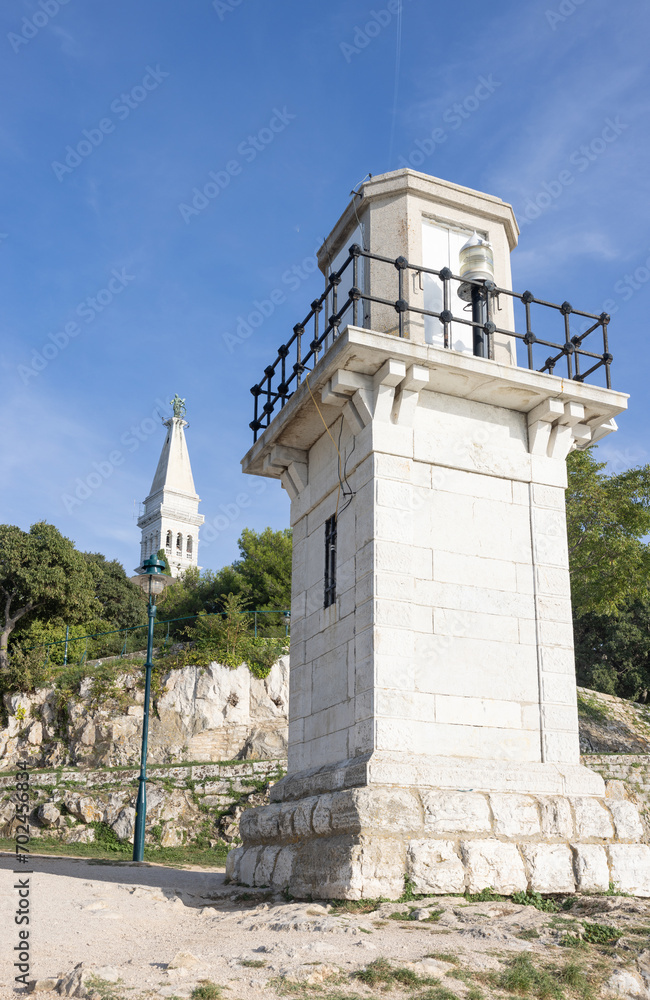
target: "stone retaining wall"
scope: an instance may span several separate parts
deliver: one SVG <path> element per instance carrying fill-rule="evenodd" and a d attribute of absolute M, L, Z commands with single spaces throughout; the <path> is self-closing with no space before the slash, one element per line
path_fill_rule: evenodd
<path fill-rule="evenodd" d="M 238 836 L 239 817 L 245 808 L 268 802 L 268 785 L 283 776 L 283 762 L 276 760 L 261 761 L 189 764 L 166 767 L 153 766 L 148 769 L 146 843 L 166 846 L 223 840 L 231 841 Z M 120 840 L 129 841 L 133 836 L 139 768 L 125 768 L 106 770 L 65 769 L 54 771 L 30 771 L 30 781 L 32 809 L 29 820 L 32 838 L 46 836 L 67 843 L 88 843 L 95 840 L 97 822 L 107 825 Z M 15 775 L 0 775 L 0 836 L 11 837 L 16 824 L 15 803 L 12 799 L 15 783 Z"/>
<path fill-rule="evenodd" d="M 606 754 L 608 755 L 586 755 L 582 757 L 582 764 L 598 772 L 607 781 L 624 781 L 630 793 L 634 796 L 647 829 L 650 830 L 650 755 L 646 754 L 642 755 Z"/>

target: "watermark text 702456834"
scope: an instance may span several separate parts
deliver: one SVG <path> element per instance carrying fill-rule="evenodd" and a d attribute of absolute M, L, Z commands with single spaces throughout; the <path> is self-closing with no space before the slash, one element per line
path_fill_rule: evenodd
<path fill-rule="evenodd" d="M 13 964 L 16 971 L 15 982 L 27 987 L 30 968 L 30 922 L 31 918 L 30 895 L 30 876 L 32 872 L 18 866 L 30 864 L 29 853 L 30 834 L 29 829 L 30 797 L 29 774 L 26 762 L 19 762 L 14 796 L 16 805 L 15 842 L 16 867 L 14 874 L 21 877 L 16 878 L 14 885 L 17 895 L 14 919 L 17 937 L 13 946 L 14 960 Z"/>

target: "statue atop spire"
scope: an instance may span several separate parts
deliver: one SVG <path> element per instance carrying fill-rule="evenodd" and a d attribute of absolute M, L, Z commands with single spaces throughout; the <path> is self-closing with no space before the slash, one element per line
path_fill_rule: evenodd
<path fill-rule="evenodd" d="M 184 418 L 186 411 L 185 399 L 181 399 L 176 393 L 174 397 L 170 402 L 173 410 L 173 414 L 175 418 Z"/>

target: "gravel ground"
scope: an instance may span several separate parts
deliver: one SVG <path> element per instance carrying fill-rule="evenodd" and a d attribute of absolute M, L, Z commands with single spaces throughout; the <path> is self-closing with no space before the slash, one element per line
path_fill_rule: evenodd
<path fill-rule="evenodd" d="M 227 1000 L 271 1000 L 288 995 L 296 997 L 426 997 L 426 984 L 392 984 L 387 993 L 378 985 L 368 987 L 350 975 L 382 957 L 470 1000 L 504 995 L 487 977 L 502 974 L 517 955 L 527 954 L 537 966 L 577 963 L 592 980 L 594 996 L 627 996 L 650 1000 L 650 901 L 623 897 L 577 897 L 570 909 L 554 914 L 506 901 L 471 903 L 457 897 L 382 904 L 372 913 L 346 912 L 335 906 L 288 901 L 279 895 L 249 894 L 225 884 L 224 872 L 34 856 L 31 879 L 31 978 L 62 978 L 79 963 L 105 980 L 120 980 L 113 989 L 115 997 L 187 997 L 203 979 L 222 985 Z M 19 930 L 13 921 L 17 901 L 11 857 L 0 856 L 1 920 L 0 1000 L 15 996 L 11 953 Z M 616 927 L 625 932 L 617 944 L 597 942 L 575 949 L 559 944 L 566 932 L 583 934 L 585 922 Z M 451 996 L 435 986 L 428 996 L 438 1000 Z M 58 992 L 42 992 L 41 1000 L 60 1000 Z M 580 995 L 569 985 L 561 986 L 567 997 Z M 181 952 L 190 954 L 176 959 L 180 968 L 167 968 Z M 397 911 L 406 919 L 392 918 Z"/>

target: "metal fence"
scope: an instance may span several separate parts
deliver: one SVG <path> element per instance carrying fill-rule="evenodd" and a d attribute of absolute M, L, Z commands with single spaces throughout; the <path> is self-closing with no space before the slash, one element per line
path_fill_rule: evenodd
<path fill-rule="evenodd" d="M 70 626 L 66 626 L 66 638 L 29 647 L 25 651 L 44 649 L 45 664 L 49 662 L 53 650 L 61 650 L 63 654 L 62 666 L 74 663 L 82 664 L 89 659 L 112 656 L 124 657 L 144 648 L 138 634 L 144 630 L 142 638 L 146 646 L 146 632 L 148 625 L 140 625 L 77 636 L 70 634 Z M 290 611 L 286 608 L 285 609 L 263 610 L 240 613 L 251 619 L 252 631 L 255 638 L 275 638 L 288 637 L 290 633 Z M 175 641 L 171 628 L 175 623 L 194 621 L 200 618 L 226 617 L 227 612 L 216 612 L 203 615 L 184 616 L 164 621 L 156 621 L 154 625 L 155 647 L 165 649 Z M 94 640 L 103 640 L 103 651 L 99 652 L 98 643 Z M 275 620 L 266 619 L 262 616 L 275 616 Z"/>
<path fill-rule="evenodd" d="M 305 319 L 293 327 L 293 336 L 279 348 L 276 360 L 264 369 L 264 377 L 250 390 L 254 398 L 254 415 L 250 425 L 255 439 L 269 425 L 276 405 L 284 406 L 300 383 L 303 375 L 318 362 L 320 352 L 327 349 L 338 336 L 344 317 L 355 326 L 364 325 L 364 304 L 372 303 L 394 309 L 397 316 L 397 335 L 405 337 L 405 320 L 410 314 L 437 319 L 443 328 L 443 348 L 452 348 L 450 332 L 453 323 L 484 332 L 488 347 L 488 357 L 493 357 L 493 338 L 496 333 L 512 337 L 526 348 L 520 361 L 530 369 L 553 375 L 557 365 L 565 359 L 567 379 L 581 382 L 600 368 L 604 368 L 606 387 L 611 389 L 610 366 L 613 359 L 608 347 L 608 313 L 598 315 L 574 309 L 570 303 L 555 304 L 535 297 L 529 290 L 519 293 L 499 287 L 492 282 L 467 281 L 447 268 L 437 270 L 410 263 L 403 257 L 391 258 L 369 252 L 354 244 L 342 266 L 327 278 L 325 292 L 313 302 Z M 393 266 L 397 279 L 397 298 L 389 299 L 366 293 L 361 288 L 360 262 L 364 259 Z M 469 285 L 487 291 L 487 320 L 482 324 L 452 311 L 452 283 Z M 421 282 L 427 275 L 442 283 L 442 310 L 436 311 L 417 307 L 404 298 L 406 282 L 411 271 Z M 531 305 L 557 312 L 562 338 L 561 342 L 536 335 L 533 329 Z M 520 306 L 519 331 L 496 326 L 494 303 L 500 295 L 509 297 Z M 585 350 L 582 342 L 597 330 L 602 332 L 603 352 Z M 587 328 L 578 334 L 571 335 L 570 319 L 572 315 L 586 321 Z M 534 355 L 541 346 L 552 351 L 537 368 Z M 339 288 L 346 271 L 351 282 L 342 304 Z M 548 324 L 540 320 L 541 328 Z"/>

